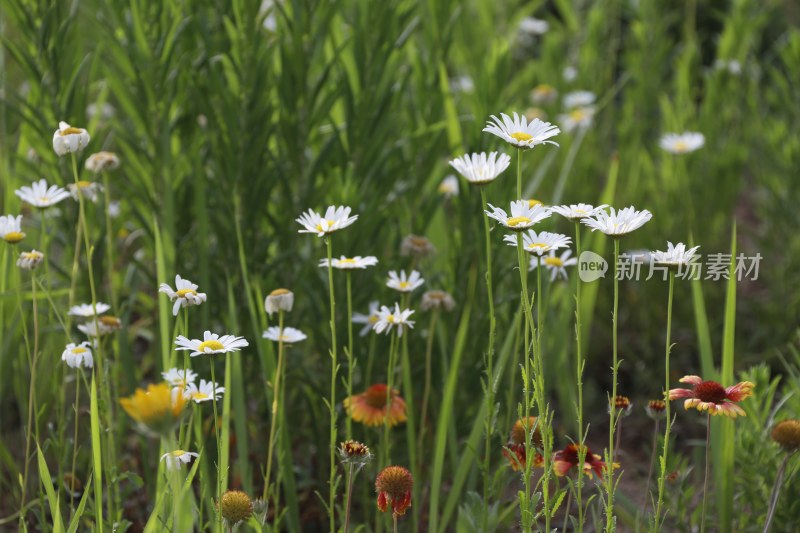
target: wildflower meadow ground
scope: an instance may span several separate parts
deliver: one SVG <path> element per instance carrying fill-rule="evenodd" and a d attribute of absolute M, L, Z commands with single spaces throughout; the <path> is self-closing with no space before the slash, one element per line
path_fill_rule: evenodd
<path fill-rule="evenodd" d="M 800 9 L 789 1 L 501 0 L 131 0 L 5 1 L 0 4 L 0 490 L 0 531 L 111 532 L 451 532 L 793 532 L 800 523 L 800 234 Z"/>

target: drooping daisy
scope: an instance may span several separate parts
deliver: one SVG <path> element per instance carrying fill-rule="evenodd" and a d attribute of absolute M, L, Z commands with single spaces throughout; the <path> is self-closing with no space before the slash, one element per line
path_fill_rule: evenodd
<path fill-rule="evenodd" d="M 401 245 L 401 256 L 411 256 L 420 259 L 431 256 L 436 253 L 436 249 L 429 239 L 425 237 L 411 234 L 403 238 Z"/>
<path fill-rule="evenodd" d="M 578 221 L 584 218 L 592 216 L 608 207 L 607 204 L 605 204 L 595 207 L 590 204 L 580 203 L 578 204 L 574 204 L 555 206 L 550 207 L 551 211 L 560 215 L 573 222 Z"/>
<path fill-rule="evenodd" d="M 181 307 L 187 307 L 200 304 L 206 301 L 207 297 L 206 293 L 198 293 L 198 285 L 193 283 L 187 279 L 183 279 L 180 275 L 176 275 L 175 282 L 175 291 L 172 287 L 165 283 L 160 284 L 158 292 L 165 293 L 174 303 L 172 311 L 174 316 L 177 316 L 178 312 Z"/>
<path fill-rule="evenodd" d="M 192 458 L 196 458 L 200 456 L 193 452 L 188 452 L 179 449 L 174 451 L 166 453 L 161 457 L 161 461 L 165 461 L 167 470 L 172 471 L 180 469 L 183 464 L 188 464 Z"/>
<path fill-rule="evenodd" d="M 652 214 L 647 210 L 638 211 L 632 206 L 622 209 L 617 212 L 612 206 L 609 213 L 605 211 L 599 211 L 591 217 L 581 219 L 581 222 L 591 228 L 592 231 L 598 230 L 611 237 L 615 238 L 619 238 L 632 232 L 641 227 L 652 218 Z"/>
<path fill-rule="evenodd" d="M 33 270 L 43 262 L 44 258 L 44 254 L 40 252 L 35 250 L 31 250 L 30 252 L 22 252 L 16 262 L 17 266 L 25 270 Z"/>
<path fill-rule="evenodd" d="M 107 151 L 102 151 L 93 154 L 88 157 L 85 164 L 86 169 L 92 172 L 97 173 L 105 171 L 114 170 L 118 168 L 120 164 L 119 158 L 115 153 Z"/>
<path fill-rule="evenodd" d="M 310 209 L 295 220 L 305 228 L 298 231 L 301 233 L 313 233 L 321 237 L 345 228 L 357 221 L 358 215 L 350 216 L 351 208 L 344 206 L 329 206 L 323 216 Z"/>
<path fill-rule="evenodd" d="M 44 179 L 34 182 L 29 186 L 20 187 L 15 193 L 21 200 L 37 208 L 46 208 L 54 205 L 69 197 L 70 193 L 63 188 L 56 185 L 48 185 L 46 179 Z"/>
<path fill-rule="evenodd" d="M 547 218 L 551 215 L 550 210 L 546 208 L 540 203 L 531 206 L 529 200 L 517 200 L 510 203 L 510 216 L 503 209 L 487 204 L 491 211 L 487 210 L 485 212 L 489 217 L 498 221 L 505 227 L 513 231 L 522 231 L 531 227 L 538 222 Z"/>
<path fill-rule="evenodd" d="M 132 396 L 120 399 L 120 404 L 129 416 L 139 423 L 146 432 L 159 435 L 169 433 L 179 422 L 186 406 L 186 400 L 180 390 L 173 390 L 172 386 L 165 382 L 157 384 L 149 384 L 146 390 L 138 388 Z"/>
<path fill-rule="evenodd" d="M 368 256 L 364 257 L 360 256 L 356 256 L 351 258 L 342 255 L 339 259 L 333 258 L 330 263 L 333 268 L 346 270 L 353 269 L 365 269 L 370 266 L 374 266 L 378 263 L 378 259 L 374 256 Z M 320 260 L 319 266 L 322 267 L 327 268 L 329 265 L 328 259 L 326 258 Z"/>
<path fill-rule="evenodd" d="M 183 394 L 187 400 L 191 400 L 198 404 L 206 401 L 219 400 L 225 392 L 225 388 L 214 382 L 201 379 L 199 387 L 193 382 L 189 382 L 184 389 Z"/>
<path fill-rule="evenodd" d="M 454 309 L 455 305 L 455 301 L 449 293 L 441 290 L 431 290 L 424 293 L 422 298 L 421 307 L 422 311 L 432 310 L 430 309 L 450 311 Z"/>
<path fill-rule="evenodd" d="M 168 371 L 162 372 L 163 379 L 171 385 L 178 388 L 184 389 L 197 378 L 197 374 L 190 369 L 171 368 Z"/>
<path fill-rule="evenodd" d="M 555 453 L 553 457 L 553 467 L 555 474 L 561 477 L 567 475 L 572 468 L 578 466 L 579 460 L 579 448 L 577 444 L 571 443 L 566 448 Z M 600 478 L 602 478 L 607 465 L 602 459 L 600 455 L 594 454 L 587 446 L 583 446 L 583 451 L 585 455 L 585 459 L 581 469 L 586 475 L 591 476 L 592 471 Z M 618 466 L 616 463 L 613 466 L 615 470 Z"/>
<path fill-rule="evenodd" d="M 348 397 L 342 402 L 347 413 L 354 421 L 362 423 L 368 426 L 380 426 L 386 424 L 392 427 L 406 421 L 406 404 L 398 391 L 393 389 L 391 397 L 387 397 L 387 384 L 376 384 L 369 387 L 365 392 Z"/>
<path fill-rule="evenodd" d="M 190 356 L 221 354 L 238 351 L 242 348 L 249 346 L 248 341 L 243 338 L 232 335 L 219 335 L 206 330 L 202 341 L 195 339 L 189 339 L 182 335 L 177 337 L 175 343 L 178 347 L 175 350 L 191 350 Z"/>
<path fill-rule="evenodd" d="M 700 411 L 707 411 L 712 415 L 721 415 L 733 418 L 746 415 L 745 411 L 736 404 L 753 395 L 754 383 L 745 381 L 726 388 L 714 381 L 704 381 L 700 376 L 691 375 L 682 377 L 679 382 L 692 385 L 692 389 L 679 388 L 669 390 L 669 400 L 687 398 L 684 403 L 685 409 L 695 408 Z"/>
<path fill-rule="evenodd" d="M 365 336 L 373 329 L 374 325 L 378 320 L 378 314 L 380 306 L 379 301 L 372 301 L 369 305 L 369 313 L 365 315 L 361 313 L 355 312 L 351 319 L 353 323 L 360 324 L 364 324 L 359 333 L 360 336 Z"/>
<path fill-rule="evenodd" d="M 304 340 L 308 337 L 301 331 L 292 327 L 285 327 L 281 333 L 279 326 L 272 326 L 262 333 L 262 337 L 275 342 L 282 342 L 285 344 L 293 344 Z"/>
<path fill-rule="evenodd" d="M 63 156 L 69 153 L 75 153 L 84 149 L 88 144 L 90 140 L 90 136 L 86 130 L 82 128 L 71 127 L 67 122 L 61 121 L 58 128 L 53 135 L 53 149 L 58 156 Z"/>
<path fill-rule="evenodd" d="M 483 131 L 497 136 L 509 143 L 519 148 L 532 148 L 537 145 L 547 143 L 559 146 L 556 142 L 547 140 L 561 132 L 558 126 L 536 119 L 529 122 L 525 116 L 521 116 L 514 112 L 512 118 L 501 112 L 501 118 L 492 115 Z"/>
<path fill-rule="evenodd" d="M 82 180 L 77 182 L 77 185 L 73 183 L 68 185 L 68 188 L 73 199 L 77 201 L 79 200 L 79 194 L 95 204 L 103 191 L 103 187 L 101 183 Z"/>
<path fill-rule="evenodd" d="M 592 125 L 595 113 L 595 108 L 592 106 L 587 106 L 583 107 L 577 107 L 572 109 L 566 113 L 559 115 L 558 119 L 563 128 L 566 133 L 571 133 L 589 128 Z"/>
<path fill-rule="evenodd" d="M 563 102 L 564 106 L 567 110 L 569 110 L 580 107 L 586 107 L 592 105 L 596 99 L 596 95 L 589 91 L 576 91 L 565 94 Z"/>
<path fill-rule="evenodd" d="M 659 142 L 659 146 L 664 150 L 673 154 L 686 154 L 697 150 L 703 146 L 705 142 L 705 138 L 702 133 L 694 132 L 685 132 L 680 134 L 672 133 L 663 134 Z"/>
<path fill-rule="evenodd" d="M 526 461 L 526 451 L 525 447 L 526 435 L 526 431 L 531 432 L 531 439 L 530 441 L 531 451 L 535 451 L 532 466 L 537 468 L 543 466 L 544 462 L 544 458 L 538 450 L 542 449 L 543 444 L 541 430 L 537 423 L 537 417 L 530 416 L 526 425 L 522 419 L 517 420 L 512 429 L 508 441 L 503 450 L 503 454 L 508 460 L 513 471 L 525 470 Z"/>
<path fill-rule="evenodd" d="M 542 265 L 550 271 L 551 276 L 550 281 L 554 281 L 560 277 L 565 280 L 569 278 L 565 267 L 577 265 L 577 258 L 571 257 L 572 251 L 569 249 L 565 250 L 560 256 L 556 256 L 556 249 L 551 249 L 547 256 L 542 258 Z M 529 271 L 535 270 L 538 266 L 539 261 L 537 257 L 530 257 Z"/>
<path fill-rule="evenodd" d="M 449 164 L 470 183 L 474 185 L 485 185 L 496 179 L 501 173 L 507 169 L 511 161 L 510 156 L 496 152 L 492 152 L 487 155 L 485 152 L 478 153 L 466 154 L 450 161 Z"/>
<path fill-rule="evenodd" d="M 517 246 L 520 236 L 523 240 L 523 249 L 530 254 L 534 254 L 541 256 L 548 252 L 569 246 L 571 242 L 571 238 L 561 234 L 543 231 L 538 233 L 533 230 L 529 230 L 523 233 L 508 235 L 504 236 L 504 241 L 511 246 Z"/>
<path fill-rule="evenodd" d="M 438 187 L 438 192 L 448 198 L 456 197 L 459 193 L 459 187 L 458 178 L 453 175 L 447 175 L 443 180 Z"/>
<path fill-rule="evenodd" d="M 668 248 L 666 252 L 660 251 L 651 252 L 652 261 L 658 264 L 664 265 L 672 269 L 677 269 L 688 265 L 698 259 L 696 253 L 700 246 L 695 246 L 687 250 L 685 243 L 679 243 L 675 245 L 668 241 Z"/>
<path fill-rule="evenodd" d="M 397 328 L 398 336 L 402 336 L 405 329 L 412 329 L 414 325 L 414 321 L 407 320 L 414 312 L 414 310 L 408 309 L 401 310 L 399 304 L 395 303 L 394 311 L 386 306 L 382 306 L 378 313 L 378 317 L 372 328 L 378 333 L 386 332 L 388 335 L 394 326 Z"/>
<path fill-rule="evenodd" d="M 102 302 L 97 302 L 94 307 L 90 304 L 82 304 L 71 307 L 68 312 L 68 315 L 82 317 L 91 317 L 97 315 L 101 315 L 111 309 L 111 306 Z"/>
<path fill-rule="evenodd" d="M 401 270 L 399 274 L 393 270 L 388 273 L 389 278 L 386 283 L 387 287 L 391 288 L 400 292 L 406 293 L 411 292 L 423 284 L 424 280 L 419 272 L 413 269 L 408 276 L 404 270 Z"/>
<path fill-rule="evenodd" d="M 93 359 L 91 345 L 87 340 L 79 344 L 71 343 L 68 344 L 62 354 L 62 361 L 65 361 L 68 366 L 72 368 L 78 368 L 82 366 L 89 368 L 93 368 Z"/>
<path fill-rule="evenodd" d="M 397 466 L 387 466 L 378 475 L 375 482 L 375 487 L 378 494 L 377 501 L 377 507 L 382 512 L 386 512 L 390 507 L 394 518 L 403 516 L 412 503 L 413 476 L 409 470 L 403 467 Z"/>
<path fill-rule="evenodd" d="M 294 301 L 294 293 L 287 289 L 283 288 L 279 288 L 272 291 L 265 299 L 265 311 L 271 316 L 277 311 L 291 312 Z"/>
<path fill-rule="evenodd" d="M 534 17 L 527 17 L 521 20 L 519 27 L 520 32 L 531 35 L 544 35 L 549 29 L 549 23 L 544 20 L 538 19 Z"/>
<path fill-rule="evenodd" d="M 557 98 L 558 92 L 554 87 L 548 84 L 539 84 L 531 91 L 530 95 L 531 101 L 535 104 L 548 104 L 553 102 Z"/>
<path fill-rule="evenodd" d="M 109 315 L 105 315 L 84 324 L 80 324 L 77 326 L 79 330 L 89 337 L 93 338 L 108 335 L 118 330 L 123 326 L 119 318 Z"/>
<path fill-rule="evenodd" d="M 0 237 L 8 243 L 11 244 L 16 244 L 22 241 L 26 235 L 21 229 L 22 215 L 15 216 L 11 215 L 4 216 L 0 216 Z"/>

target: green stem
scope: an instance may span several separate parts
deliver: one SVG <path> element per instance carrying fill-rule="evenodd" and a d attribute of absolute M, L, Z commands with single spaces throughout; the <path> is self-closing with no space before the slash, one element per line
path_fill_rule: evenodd
<path fill-rule="evenodd" d="M 546 392 L 544 382 L 544 362 L 541 338 L 544 320 L 542 309 L 542 286 L 541 282 L 542 262 L 541 254 L 537 256 L 537 292 L 536 296 L 537 310 L 536 345 L 535 357 L 536 387 L 536 398 L 539 414 L 538 423 L 542 437 L 543 457 L 542 495 L 545 518 L 545 531 L 551 531 L 552 511 L 550 507 L 549 484 L 552 472 L 551 465 L 551 436 L 549 407 L 546 401 Z"/>
<path fill-rule="evenodd" d="M 531 489 L 530 485 L 532 461 L 531 448 L 531 435 L 533 428 L 529 427 L 530 411 L 531 404 L 530 399 L 530 386 L 531 382 L 530 371 L 530 342 L 529 335 L 534 329 L 534 323 L 528 294 L 527 281 L 527 263 L 523 246 L 523 240 L 521 234 L 517 234 L 517 241 L 518 259 L 521 284 L 521 303 L 526 320 L 524 328 L 524 367 L 522 379 L 523 384 L 524 406 L 523 426 L 525 430 L 525 451 L 526 460 L 523 466 L 523 475 L 524 491 L 520 509 L 523 531 L 527 533 L 531 532 L 533 514 L 530 509 Z"/>
<path fill-rule="evenodd" d="M 354 465 L 350 464 L 348 468 L 347 481 L 347 488 L 345 506 L 344 533 L 348 533 L 349 529 L 350 516 L 352 495 L 353 488 L 354 472 Z"/>
<path fill-rule="evenodd" d="M 606 469 L 605 473 L 607 497 L 606 512 L 606 531 L 610 533 L 615 530 L 615 524 L 613 510 L 615 487 L 613 476 L 613 459 L 615 455 L 614 446 L 617 415 L 614 400 L 617 395 L 618 357 L 618 301 L 619 285 L 617 273 L 617 264 L 619 252 L 619 239 L 614 238 L 614 282 L 612 338 L 613 353 L 612 372 L 612 391 L 609 403 L 610 420 L 609 427 L 609 446 L 606 461 Z"/>
<path fill-rule="evenodd" d="M 710 473 L 710 446 L 711 424 L 711 415 L 710 411 L 707 415 L 706 451 L 705 456 L 705 471 L 703 489 L 703 493 L 701 517 L 700 533 L 704 533 L 705 531 L 706 506 L 708 490 L 708 481 Z"/>
<path fill-rule="evenodd" d="M 582 380 L 584 365 L 582 346 L 582 337 L 581 316 L 582 312 L 581 299 L 581 281 L 579 273 L 576 277 L 576 311 L 575 315 L 576 325 L 576 374 L 578 397 L 577 411 L 578 433 L 578 464 L 584 464 L 586 455 L 583 416 L 583 385 Z M 585 478 L 579 474 L 576 485 L 576 501 L 578 512 L 578 531 L 582 533 L 584 525 L 582 493 Z M 581 239 L 581 221 L 575 220 L 576 257 L 578 261 L 577 266 L 580 270 Z"/>
<path fill-rule="evenodd" d="M 271 477 L 271 471 L 274 448 L 275 436 L 279 409 L 280 389 L 280 385 L 283 369 L 283 363 L 284 345 L 283 341 L 284 315 L 283 309 L 279 309 L 279 330 L 278 353 L 278 359 L 273 382 L 273 400 L 271 410 L 271 417 L 266 470 L 262 500 L 268 504 L 267 500 Z"/>
<path fill-rule="evenodd" d="M 494 387 L 493 364 L 496 325 L 493 296 L 492 267 L 492 258 L 489 219 L 486 213 L 488 208 L 485 187 L 480 188 L 481 195 L 485 235 L 486 267 L 486 279 L 489 315 L 489 331 L 486 361 L 486 377 L 487 381 L 486 398 L 487 405 L 484 423 L 485 441 L 485 448 L 482 468 L 483 474 L 483 498 L 485 502 L 490 501 L 491 477 L 490 469 L 492 450 L 492 438 L 494 431 Z M 482 531 L 488 531 L 488 507 L 484 507 L 482 513 Z"/>
<path fill-rule="evenodd" d="M 387 388 L 386 409 L 386 413 L 384 417 L 384 460 L 380 468 L 388 466 L 391 460 L 391 442 L 389 438 L 389 431 L 390 427 L 389 420 L 389 414 L 391 410 L 392 400 L 392 392 L 394 381 L 394 371 L 396 364 L 396 351 L 397 347 L 396 336 L 390 334 L 390 344 L 389 359 L 388 363 L 386 384 Z"/>
<path fill-rule="evenodd" d="M 418 450 L 423 450 L 424 437 L 427 421 L 427 408 L 429 399 L 432 377 L 431 361 L 435 334 L 439 310 L 435 308 L 432 310 L 428 336 L 426 344 L 425 365 L 425 379 L 420 420 L 420 428 L 417 447 Z M 418 469 L 421 470 L 422 466 L 421 464 Z"/>
<path fill-rule="evenodd" d="M 347 386 L 347 398 L 352 397 L 352 389 L 354 361 L 353 348 L 354 350 L 352 317 L 353 312 L 352 299 L 352 288 L 351 271 L 347 269 L 346 274 L 347 304 L 348 344 L 347 357 L 348 363 Z M 352 438 L 352 421 L 350 417 L 346 417 L 346 437 L 348 440 Z"/>
<path fill-rule="evenodd" d="M 332 346 L 330 354 L 331 358 L 330 408 L 330 424 L 329 457 L 330 466 L 329 481 L 329 498 L 328 502 L 329 510 L 329 531 L 335 531 L 335 481 L 336 469 L 335 454 L 337 435 L 336 388 L 338 367 L 337 360 L 337 347 L 335 317 L 335 304 L 332 261 L 332 235 L 328 234 L 326 238 L 328 265 L 328 275 L 330 306 L 330 323 Z"/>
<path fill-rule="evenodd" d="M 666 409 L 666 425 L 664 437 L 663 450 L 660 462 L 661 464 L 661 470 L 658 482 L 658 498 L 654 518 L 653 527 L 652 531 L 657 531 L 661 522 L 661 515 L 663 502 L 670 434 L 672 422 L 671 407 L 669 399 L 670 379 L 671 327 L 674 285 L 675 273 L 670 269 L 669 276 L 669 282 L 666 335 L 665 348 L 665 380 L 664 390 Z"/>
<path fill-rule="evenodd" d="M 112 226 L 112 221 L 110 213 L 110 206 L 111 200 L 108 173 L 104 171 L 103 178 L 105 205 L 106 243 L 106 251 L 108 294 L 109 292 L 113 312 L 118 313 L 118 305 L 114 282 L 114 236 Z"/>
<path fill-rule="evenodd" d="M 772 491 L 770 501 L 768 513 L 764 528 L 762 533 L 769 533 L 774 517 L 781 488 L 789 460 L 793 456 L 795 452 L 785 453 L 785 456 L 778 470 Z"/>
<path fill-rule="evenodd" d="M 218 429 L 218 418 L 216 394 L 215 362 L 213 355 L 210 361 L 211 365 L 212 389 L 212 406 L 214 421 L 213 426 L 218 453 L 216 485 L 217 506 L 221 500 L 222 492 L 222 487 L 221 483 L 222 479 L 222 474 L 220 470 L 222 462 L 222 450 L 220 437 Z M 222 514 L 217 511 L 217 521 L 219 529 L 222 530 Z"/>

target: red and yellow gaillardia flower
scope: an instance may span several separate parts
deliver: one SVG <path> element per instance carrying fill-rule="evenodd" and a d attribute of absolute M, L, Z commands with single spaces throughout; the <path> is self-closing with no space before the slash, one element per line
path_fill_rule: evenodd
<path fill-rule="evenodd" d="M 705 381 L 699 376 L 689 375 L 680 379 L 680 383 L 687 383 L 693 385 L 691 389 L 680 388 L 670 390 L 669 395 L 670 400 L 686 398 L 684 405 L 685 409 L 695 408 L 701 411 L 707 411 L 711 415 L 721 415 L 733 418 L 746 415 L 745 411 L 737 404 L 752 395 L 753 383 L 745 381 L 726 388 L 714 381 Z"/>
<path fill-rule="evenodd" d="M 536 417 L 530 416 L 526 425 L 523 419 L 517 420 L 512 429 L 510 435 L 509 440 L 503 449 L 503 454 L 509 461 L 512 470 L 517 471 L 525 468 L 526 462 L 526 452 L 525 445 L 526 431 L 532 432 L 530 444 L 531 448 L 534 453 L 532 467 L 542 467 L 544 463 L 543 455 L 538 451 L 543 447 L 541 433 Z"/>
<path fill-rule="evenodd" d="M 406 403 L 395 388 L 391 392 L 391 397 L 387 393 L 387 384 L 376 384 L 369 387 L 365 392 L 346 398 L 343 403 L 344 407 L 351 418 L 368 426 L 378 426 L 387 424 L 391 427 L 406 421 Z"/>
<path fill-rule="evenodd" d="M 577 467 L 579 462 L 579 448 L 577 444 L 571 443 L 566 448 L 555 453 L 553 459 L 553 468 L 556 475 L 561 476 L 567 475 L 573 467 Z M 600 455 L 594 454 L 588 446 L 582 447 L 585 455 L 582 471 L 590 477 L 592 470 L 598 477 L 602 477 L 606 466 Z M 615 462 L 613 466 L 616 469 L 619 465 Z"/>
<path fill-rule="evenodd" d="M 169 384 L 167 382 L 148 385 L 147 390 L 139 389 L 132 396 L 120 399 L 120 403 L 127 414 L 142 426 L 148 432 L 160 435 L 172 430 L 180 420 L 186 405 L 186 399 L 179 389 L 175 389 Z"/>
<path fill-rule="evenodd" d="M 411 507 L 412 499 L 413 478 L 411 473 L 408 469 L 398 466 L 388 466 L 382 470 L 376 479 L 375 488 L 378 493 L 377 504 L 378 509 L 382 512 L 386 512 L 390 506 L 395 517 L 404 515 L 407 509 Z"/>

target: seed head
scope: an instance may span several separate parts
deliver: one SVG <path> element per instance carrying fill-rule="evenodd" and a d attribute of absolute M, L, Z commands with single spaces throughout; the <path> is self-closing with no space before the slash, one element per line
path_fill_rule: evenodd
<path fill-rule="evenodd" d="M 234 525 L 246 520 L 253 514 L 253 503 L 248 495 L 241 491 L 227 491 L 222 495 L 219 506 L 219 510 L 223 517 L 229 524 Z"/>
<path fill-rule="evenodd" d="M 783 448 L 786 452 L 793 452 L 800 449 L 800 420 L 796 419 L 788 419 L 780 422 L 774 426 L 770 437 Z"/>

